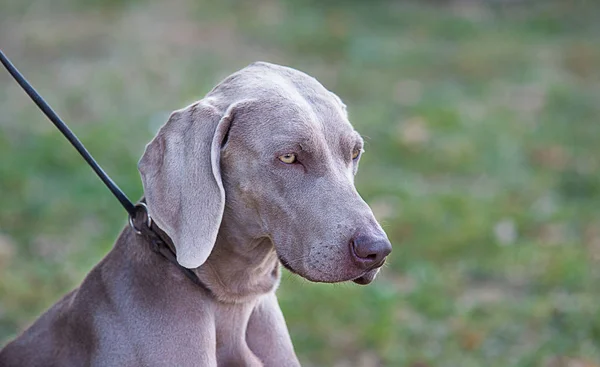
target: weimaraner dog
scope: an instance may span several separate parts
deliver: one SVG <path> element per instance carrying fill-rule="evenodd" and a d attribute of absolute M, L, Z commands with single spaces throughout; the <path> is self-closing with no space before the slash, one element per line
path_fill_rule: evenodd
<path fill-rule="evenodd" d="M 366 285 L 373 280 L 391 250 L 390 242 L 368 206 L 354 188 L 354 177 L 363 148 L 363 141 L 348 121 L 345 105 L 314 78 L 291 68 L 260 62 L 251 65 L 225 79 L 203 99 L 173 114 L 148 145 L 139 163 L 149 215 L 173 244 L 178 263 L 194 273 L 204 286 L 193 283 L 182 269 L 150 250 L 149 240 L 128 226 L 122 231 L 113 249 L 86 277 L 80 287 L 68 294 L 0 352 L 0 366 L 278 366 L 299 366 L 275 292 L 280 280 L 280 264 L 310 281 L 330 283 L 348 281 Z"/>

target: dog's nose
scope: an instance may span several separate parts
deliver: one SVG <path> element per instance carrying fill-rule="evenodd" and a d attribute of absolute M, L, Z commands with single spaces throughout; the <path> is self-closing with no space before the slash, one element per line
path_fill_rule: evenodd
<path fill-rule="evenodd" d="M 392 249 L 391 244 L 387 239 L 380 237 L 376 238 L 369 236 L 365 236 L 357 235 L 350 242 L 350 247 L 354 260 L 354 262 L 365 269 L 374 268 L 382 265 L 387 255 L 391 253 Z"/>

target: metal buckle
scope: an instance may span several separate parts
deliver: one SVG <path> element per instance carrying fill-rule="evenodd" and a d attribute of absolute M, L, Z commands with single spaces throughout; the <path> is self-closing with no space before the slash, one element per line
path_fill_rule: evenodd
<path fill-rule="evenodd" d="M 136 211 L 136 215 L 135 219 L 137 219 L 139 211 L 142 210 L 145 212 L 145 224 L 150 230 L 152 223 L 152 219 L 149 214 L 148 208 L 146 204 L 142 202 L 135 204 Z M 134 219 L 131 215 L 129 218 L 129 222 L 130 226 L 134 231 L 137 235 L 141 235 L 142 231 L 135 226 L 134 221 Z"/>

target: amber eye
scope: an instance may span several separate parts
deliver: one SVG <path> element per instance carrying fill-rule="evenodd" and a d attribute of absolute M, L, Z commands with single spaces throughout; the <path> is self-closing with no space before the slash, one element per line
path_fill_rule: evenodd
<path fill-rule="evenodd" d="M 357 149 L 359 148 L 355 149 L 354 149 L 352 153 L 352 158 L 353 160 L 357 158 L 358 158 L 359 154 L 360 156 L 361 149 Z"/>
<path fill-rule="evenodd" d="M 292 153 L 286 153 L 288 154 L 284 154 L 278 157 L 278 159 L 284 163 L 288 164 L 292 164 L 296 162 L 296 155 Z"/>

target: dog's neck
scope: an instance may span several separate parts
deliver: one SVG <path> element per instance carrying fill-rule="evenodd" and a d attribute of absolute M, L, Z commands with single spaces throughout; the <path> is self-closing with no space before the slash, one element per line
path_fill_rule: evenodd
<path fill-rule="evenodd" d="M 227 223 L 223 223 L 214 247 L 207 261 L 195 271 L 200 279 L 212 292 L 219 301 L 230 303 L 241 303 L 250 301 L 263 294 L 273 291 L 278 286 L 280 278 L 280 263 L 271 240 L 266 237 L 252 238 L 227 228 Z M 228 237 L 222 234 L 228 232 Z"/>
<path fill-rule="evenodd" d="M 146 237 L 136 234 L 128 225 L 121 233 L 113 249 L 91 274 L 96 276 L 87 280 L 98 287 L 116 309 L 126 314 L 133 308 L 146 315 L 159 316 L 155 323 L 163 323 L 165 328 L 185 328 L 174 324 L 183 323 L 207 334 L 214 333 L 217 340 L 227 340 L 226 343 L 217 344 L 217 359 L 227 365 L 258 365 L 258 360 L 248 347 L 245 337 L 246 329 L 251 315 L 262 295 L 271 291 L 277 286 L 279 279 L 279 261 L 269 241 L 250 241 L 246 243 L 234 243 L 219 237 L 209 258 L 201 267 L 194 270 L 200 279 L 210 290 L 210 294 L 190 280 L 181 270 L 151 249 L 151 244 Z M 212 319 L 214 331 L 207 329 L 207 319 Z M 174 320 L 164 315 L 177 315 Z M 230 358 L 235 358 L 235 362 L 227 363 Z"/>
<path fill-rule="evenodd" d="M 213 249 L 207 261 L 194 271 L 202 283 L 207 286 L 216 300 L 227 303 L 243 303 L 254 300 L 259 296 L 272 291 L 277 288 L 280 278 L 280 262 L 270 238 L 263 236 L 255 236 L 252 232 L 261 233 L 259 226 L 242 226 L 237 223 L 238 218 L 226 210 L 223 217 L 223 221 Z M 162 237 L 168 238 L 167 234 L 158 229 Z M 131 232 L 130 228 L 126 228 L 126 232 Z M 161 256 L 156 253 L 151 256 Z M 242 227 L 246 231 L 239 231 Z"/>

